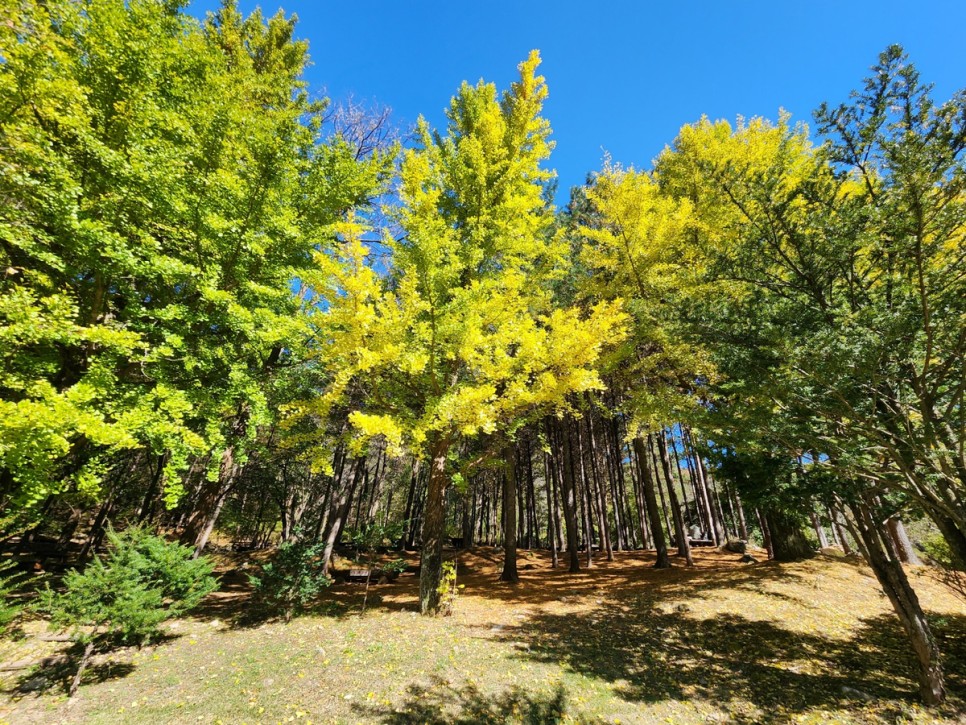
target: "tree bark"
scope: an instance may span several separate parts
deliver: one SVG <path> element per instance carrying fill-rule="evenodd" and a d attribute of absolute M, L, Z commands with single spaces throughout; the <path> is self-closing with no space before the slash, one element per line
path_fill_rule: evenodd
<path fill-rule="evenodd" d="M 939 649 L 914 590 L 910 584 L 899 561 L 890 556 L 881 535 L 889 535 L 877 527 L 868 507 L 861 504 L 850 505 L 853 515 L 853 532 L 857 540 L 861 539 L 867 560 L 892 605 L 904 628 L 919 662 L 919 679 L 920 695 L 925 704 L 932 706 L 941 704 L 946 698 L 944 676 Z"/>
<path fill-rule="evenodd" d="M 889 534 L 891 537 L 900 560 L 904 563 L 915 565 L 921 565 L 921 562 L 907 534 L 904 526 L 899 516 L 896 515 L 889 518 L 886 523 Z"/>
<path fill-rule="evenodd" d="M 794 561 L 812 556 L 813 552 L 803 532 L 801 522 L 793 516 L 784 511 L 774 508 L 765 511 L 764 516 L 769 531 L 774 560 L 782 562 Z"/>
<path fill-rule="evenodd" d="M 689 567 L 694 565 L 688 533 L 686 529 L 682 507 L 678 501 L 666 462 L 667 454 L 665 447 L 662 454 L 662 467 L 664 471 L 667 485 L 669 500 L 678 542 L 679 555 L 684 557 Z M 659 442 L 663 442 L 662 438 L 658 436 Z"/>
<path fill-rule="evenodd" d="M 509 583 L 518 583 L 519 577 L 517 570 L 517 484 L 515 458 L 515 446 L 508 445 L 503 449 L 504 463 L 503 515 L 504 533 L 504 564 L 500 580 Z"/>
<path fill-rule="evenodd" d="M 654 481 L 649 468 L 644 440 L 640 436 L 636 436 L 632 442 L 638 465 L 638 475 L 643 492 L 646 510 L 650 525 L 650 529 L 656 550 L 657 558 L 654 567 L 659 569 L 670 568 L 671 564 L 669 556 L 656 497 Z"/>
<path fill-rule="evenodd" d="M 571 438 L 569 420 L 565 418 L 559 424 L 561 435 L 560 447 L 562 463 L 562 495 L 570 572 L 580 572 L 576 511 L 575 486 L 575 476 L 570 453 L 571 445 Z"/>
<path fill-rule="evenodd" d="M 434 616 L 440 613 L 441 603 L 441 593 L 439 589 L 442 578 L 442 551 L 445 534 L 446 494 L 449 480 L 446 471 L 446 464 L 450 443 L 447 437 L 441 436 L 433 442 L 430 452 L 430 466 L 423 520 L 420 578 L 420 608 L 423 615 Z"/>

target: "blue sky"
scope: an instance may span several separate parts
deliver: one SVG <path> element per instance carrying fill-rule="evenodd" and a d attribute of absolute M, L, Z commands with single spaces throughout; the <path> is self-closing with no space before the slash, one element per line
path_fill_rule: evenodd
<path fill-rule="evenodd" d="M 281 7 L 299 17 L 298 36 L 309 40 L 313 64 L 306 76 L 312 88 L 336 100 L 347 96 L 391 106 L 396 123 L 411 124 L 422 113 L 434 126 L 444 123 L 443 111 L 461 82 L 483 78 L 503 89 L 515 78 L 516 66 L 534 47 L 541 51 L 550 96 L 544 112 L 553 126 L 556 148 L 549 164 L 558 170 L 562 203 L 570 186 L 582 183 L 588 171 L 599 169 L 605 151 L 622 164 L 646 167 L 683 125 L 704 116 L 733 120 L 737 115 L 776 117 L 780 107 L 792 112 L 794 119 L 808 121 L 820 101 L 843 102 L 889 43 L 902 43 L 925 80 L 936 84 L 936 99 L 946 100 L 955 90 L 966 87 L 966 1 L 826 1 L 792 2 L 749 0 L 726 2 L 606 2 L 446 2 L 374 0 L 361 4 L 289 0 L 258 3 L 240 0 L 246 14 L 259 4 L 267 15 Z M 201 15 L 218 4 L 216 0 L 193 2 L 188 11 Z"/>

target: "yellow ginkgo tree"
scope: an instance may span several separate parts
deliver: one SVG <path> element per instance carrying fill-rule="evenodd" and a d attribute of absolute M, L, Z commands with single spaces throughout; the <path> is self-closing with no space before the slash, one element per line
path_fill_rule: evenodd
<path fill-rule="evenodd" d="M 386 268 L 378 275 L 360 238 L 361 228 L 348 224 L 340 230 L 341 248 L 323 260 L 325 280 L 316 285 L 322 299 L 317 316 L 318 363 L 327 370 L 327 386 L 309 406 L 313 414 L 324 415 L 336 405 L 346 408 L 357 446 L 383 435 L 391 451 L 405 449 L 430 463 L 422 536 L 421 611 L 430 615 L 439 612 L 446 492 L 459 463 L 455 459 L 459 441 L 479 435 L 505 440 L 528 413 L 565 408 L 569 394 L 603 387 L 595 366 L 603 346 L 621 338 L 625 318 L 619 299 L 588 308 L 552 309 L 549 282 L 560 273 L 564 258 L 549 229 L 552 218 L 543 193 L 552 173 L 540 167 L 551 151 L 549 123 L 539 115 L 547 93 L 543 78 L 534 74 L 540 59 L 535 51 L 520 67 L 520 80 L 499 97 L 493 84 L 464 84 L 449 107 L 447 133 L 434 132 L 421 120 L 417 148 L 406 152 L 402 164 L 398 222 L 403 232 L 401 239 L 384 241 L 392 253 Z"/>

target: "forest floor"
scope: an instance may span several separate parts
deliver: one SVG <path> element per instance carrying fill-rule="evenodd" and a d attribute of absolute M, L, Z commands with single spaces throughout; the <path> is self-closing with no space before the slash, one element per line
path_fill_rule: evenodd
<path fill-rule="evenodd" d="M 859 562 L 826 553 L 806 562 L 740 564 L 736 554 L 697 549 L 694 569 L 652 570 L 653 557 L 641 552 L 619 554 L 575 575 L 550 567 L 547 552 L 521 552 L 521 583 L 508 586 L 497 581 L 502 555 L 490 548 L 458 552 L 460 593 L 453 615 L 433 620 L 417 616 L 418 581 L 413 573 L 370 590 L 368 612 L 360 614 L 363 586 L 343 583 L 328 590 L 314 610 L 288 623 L 252 620 L 239 557 L 226 561 L 222 588 L 195 617 L 170 624 L 168 640 L 157 646 L 102 655 L 90 669 L 76 699 L 68 704 L 63 690 L 70 674 L 9 673 L 0 693 L 0 723 L 365 723 L 410 724 L 531 723 L 856 723 L 879 722 L 950 723 L 966 721 L 966 605 L 951 595 L 927 567 L 910 571 L 944 651 L 950 701 L 940 711 L 929 711 L 916 704 L 915 662 L 894 615 L 868 569 Z M 25 648 L 65 648 L 64 644 L 37 641 L 38 621 L 21 643 L 0 648 L 2 663 L 23 657 Z"/>

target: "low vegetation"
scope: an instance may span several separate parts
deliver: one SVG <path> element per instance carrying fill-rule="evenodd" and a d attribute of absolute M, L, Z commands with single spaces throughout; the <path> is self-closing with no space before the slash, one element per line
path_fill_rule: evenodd
<path fill-rule="evenodd" d="M 74 705 L 65 704 L 66 680 L 51 679 L 40 693 L 17 690 L 33 673 L 8 676 L 1 719 L 17 723 L 297 722 L 332 723 L 648 723 L 653 722 L 956 723 L 966 716 L 966 621 L 962 606 L 925 567 L 910 574 L 946 652 L 950 699 L 945 707 L 933 712 L 916 703 L 916 663 L 903 646 L 903 634 L 869 569 L 854 559 L 829 553 L 804 562 L 741 564 L 739 555 L 707 549 L 696 551 L 694 569 L 653 570 L 654 555 L 628 553 L 577 574 L 551 568 L 546 552 L 521 552 L 521 587 L 497 584 L 502 554 L 487 548 L 455 553 L 462 589 L 451 617 L 429 620 L 418 617 L 418 584 L 413 574 L 403 574 L 396 583 L 374 586 L 366 615 L 359 615 L 363 585 L 340 584 L 326 590 L 307 613 L 289 623 L 247 621 L 250 590 L 230 588 L 211 597 L 195 617 L 166 625 L 167 639 L 159 645 L 96 656 Z M 239 556 L 223 563 L 237 567 Z"/>

